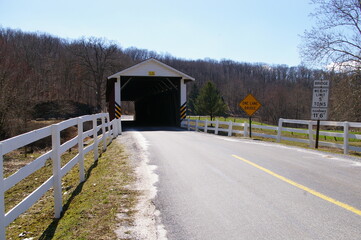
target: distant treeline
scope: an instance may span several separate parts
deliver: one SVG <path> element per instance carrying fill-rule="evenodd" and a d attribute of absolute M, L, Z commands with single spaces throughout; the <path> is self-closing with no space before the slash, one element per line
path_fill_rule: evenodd
<path fill-rule="evenodd" d="M 262 63 L 245 63 L 228 60 L 217 61 L 212 59 L 196 60 L 188 60 L 133 47 L 124 49 L 114 42 L 99 38 L 84 38 L 76 40 L 68 40 L 42 33 L 29 33 L 16 30 L 0 28 L 0 139 L 15 135 L 25 131 L 26 121 L 43 116 L 39 111 L 46 102 L 51 102 L 53 106 L 65 103 L 64 107 L 59 108 L 59 114 L 53 111 L 51 116 L 74 116 L 69 113 L 65 114 L 61 112 L 73 103 L 83 106 L 89 112 L 98 112 L 105 108 L 106 77 L 151 57 L 155 58 L 195 78 L 196 82 L 188 84 L 188 92 L 196 85 L 200 88 L 205 82 L 210 81 L 215 83 L 229 109 L 228 115 L 245 116 L 237 104 L 250 92 L 263 104 L 256 116 L 262 121 L 275 124 L 279 118 L 292 118 L 309 119 L 312 94 L 312 84 L 314 79 L 328 79 L 332 80 L 330 119 L 336 120 L 361 121 L 361 84 L 359 75 L 342 74 L 310 69 L 303 66 L 290 67 L 285 65 L 269 65 Z"/>

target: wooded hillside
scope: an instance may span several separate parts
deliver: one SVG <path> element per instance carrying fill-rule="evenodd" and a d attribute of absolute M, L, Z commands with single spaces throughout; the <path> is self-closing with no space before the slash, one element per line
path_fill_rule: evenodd
<path fill-rule="evenodd" d="M 52 117 L 71 117 L 77 114 L 83 114 L 100 111 L 105 108 L 105 99 L 106 77 L 148 58 L 153 57 L 195 78 L 195 83 L 188 84 L 188 93 L 196 84 L 199 88 L 208 81 L 214 82 L 229 108 L 229 115 L 244 115 L 238 106 L 239 102 L 249 93 L 253 94 L 263 105 L 257 114 L 261 121 L 275 124 L 280 117 L 286 118 L 309 119 L 312 94 L 312 82 L 316 79 L 328 79 L 332 80 L 331 95 L 331 110 L 330 119 L 335 120 L 361 121 L 361 79 L 358 74 L 341 74 L 308 69 L 302 66 L 292 67 L 284 65 L 269 65 L 261 63 L 245 63 L 228 60 L 217 61 L 212 59 L 196 60 L 187 60 L 142 49 L 132 48 L 123 49 L 118 44 L 104 39 L 94 38 L 85 38 L 77 40 L 68 40 L 42 33 L 28 33 L 17 30 L 0 28 L 0 139 L 15 135 L 25 131 L 27 120 L 42 117 L 49 117 L 44 109 L 55 108 Z"/>

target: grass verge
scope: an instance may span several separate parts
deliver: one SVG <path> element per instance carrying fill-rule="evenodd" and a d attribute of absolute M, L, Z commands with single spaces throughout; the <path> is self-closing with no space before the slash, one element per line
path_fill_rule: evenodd
<path fill-rule="evenodd" d="M 60 219 L 54 219 L 53 194 L 51 190 L 46 193 L 37 203 L 8 226 L 6 235 L 7 239 L 117 239 L 116 235 L 114 231 L 122 221 L 127 221 L 128 224 L 132 224 L 133 208 L 136 204 L 138 193 L 127 188 L 135 181 L 134 171 L 122 146 L 118 142 L 113 142 L 103 154 L 94 163 L 92 151 L 85 156 L 86 177 L 86 181 L 79 184 L 79 172 L 76 166 L 62 179 L 63 195 L 63 213 Z M 15 205 L 14 200 L 27 195 L 33 187 L 31 186 L 36 186 L 49 177 L 49 171 L 51 174 L 51 163 L 49 160 L 45 167 L 28 177 L 30 179 L 21 182 L 15 187 L 6 192 L 5 197 L 7 209 Z M 76 153 L 67 153 L 62 156 L 62 161 L 65 162 L 72 158 Z M 118 213 L 122 213 L 123 219 L 116 218 Z"/>

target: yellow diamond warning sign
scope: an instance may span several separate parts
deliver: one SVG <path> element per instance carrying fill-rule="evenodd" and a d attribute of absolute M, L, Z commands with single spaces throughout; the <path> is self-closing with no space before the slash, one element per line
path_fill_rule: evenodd
<path fill-rule="evenodd" d="M 250 116 L 251 116 L 262 106 L 252 94 L 248 94 L 240 103 L 239 106 Z"/>

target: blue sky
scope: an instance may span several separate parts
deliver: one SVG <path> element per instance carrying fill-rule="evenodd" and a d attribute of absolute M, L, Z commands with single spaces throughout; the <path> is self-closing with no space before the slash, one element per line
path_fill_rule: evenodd
<path fill-rule="evenodd" d="M 271 64 L 286 64 L 290 66 L 295 66 L 301 63 L 298 47 L 302 40 L 300 36 L 306 29 L 310 29 L 313 23 L 309 15 L 313 10 L 314 6 L 309 4 L 309 0 L 185 0 L 179 1 L 169 0 L 17 0 L 0 0 L 0 26 L 29 31 L 38 31 L 69 39 L 74 39 L 91 36 L 100 37 L 115 41 L 123 48 L 134 47 L 152 50 L 162 53 L 168 53 L 176 57 L 188 59 L 199 59 L 210 58 L 218 60 L 223 59 L 230 59 L 241 62 L 259 62 Z"/>

